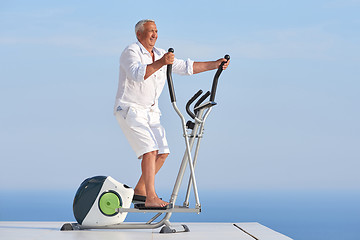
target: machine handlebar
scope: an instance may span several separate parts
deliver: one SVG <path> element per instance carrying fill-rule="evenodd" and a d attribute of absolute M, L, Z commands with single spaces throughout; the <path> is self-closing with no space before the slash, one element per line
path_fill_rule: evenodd
<path fill-rule="evenodd" d="M 223 70 L 223 65 L 228 61 L 230 60 L 230 56 L 229 55 L 225 55 L 224 57 L 227 61 L 223 61 L 218 68 L 218 69 L 214 77 L 211 91 L 210 101 L 213 102 L 214 102 L 215 98 L 216 91 L 218 82 L 218 79 Z"/>
<path fill-rule="evenodd" d="M 223 66 L 228 60 L 229 62 L 230 56 L 228 55 L 223 56 L 226 60 L 221 63 L 215 75 L 213 80 L 211 92 L 207 92 L 199 99 L 195 105 L 195 107 L 199 106 L 210 94 L 210 102 L 214 102 L 218 80 L 219 77 L 223 70 Z M 170 65 L 167 65 L 167 79 L 170 97 L 172 103 L 176 102 L 176 99 L 172 77 L 172 64 L 168 64 Z M 186 106 L 186 110 L 189 115 L 194 119 L 195 118 L 195 114 L 190 110 L 190 105 L 201 95 L 203 91 L 201 90 L 200 90 L 187 102 Z M 174 53 L 174 49 L 169 47 L 168 52 Z"/>
<path fill-rule="evenodd" d="M 168 64 L 170 65 L 167 65 L 167 78 L 168 86 L 170 95 L 171 103 L 176 102 L 175 92 L 174 90 L 174 86 L 172 78 L 172 64 Z M 174 49 L 169 47 L 168 52 L 170 52 L 174 53 Z"/>
<path fill-rule="evenodd" d="M 194 109 L 200 105 L 209 95 L 210 97 L 211 92 L 210 94 L 210 91 L 207 91 L 197 102 L 194 106 Z M 196 114 L 198 110 L 195 110 L 195 114 Z"/>
<path fill-rule="evenodd" d="M 194 119 L 195 118 L 195 114 L 190 110 L 190 106 L 203 92 L 204 91 L 200 90 L 195 94 L 194 95 L 187 103 L 186 105 L 186 109 L 187 113 L 191 116 L 190 117 Z"/>

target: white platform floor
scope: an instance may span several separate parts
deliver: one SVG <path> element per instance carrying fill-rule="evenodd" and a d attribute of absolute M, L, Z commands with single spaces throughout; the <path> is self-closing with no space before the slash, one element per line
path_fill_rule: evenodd
<path fill-rule="evenodd" d="M 291 238 L 279 233 L 256 222 L 244 223 L 184 223 L 190 228 L 190 232 L 186 232 L 170 234 L 159 234 L 160 229 L 146 230 L 92 230 L 70 231 L 59 231 L 64 222 L 0 222 L 0 239 L 3 240 L 63 240 L 106 240 L 110 239 L 123 240 L 145 240 L 158 239 L 165 240 L 169 239 L 174 240 L 180 239 L 203 240 L 225 240 L 229 239 L 248 240 L 291 240 Z M 173 223 L 175 226 L 181 223 Z"/>

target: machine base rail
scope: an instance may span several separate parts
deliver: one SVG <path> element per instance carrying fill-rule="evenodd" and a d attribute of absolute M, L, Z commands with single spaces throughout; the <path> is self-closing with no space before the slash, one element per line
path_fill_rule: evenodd
<path fill-rule="evenodd" d="M 162 227 L 159 233 L 169 233 L 186 232 L 190 232 L 190 230 L 187 225 L 183 224 L 179 226 L 173 226 L 165 224 L 165 223 L 159 226 L 156 226 L 152 227 L 151 224 L 128 223 L 124 223 L 112 225 L 95 227 L 90 227 L 92 228 L 85 227 L 77 223 L 64 223 L 60 230 L 63 231 L 72 231 L 96 229 L 148 229 L 154 229 L 160 227 Z"/>

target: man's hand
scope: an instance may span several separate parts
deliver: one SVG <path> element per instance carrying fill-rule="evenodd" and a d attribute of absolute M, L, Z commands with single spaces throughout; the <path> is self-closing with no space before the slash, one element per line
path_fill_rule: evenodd
<path fill-rule="evenodd" d="M 220 58 L 222 59 L 218 59 L 216 62 L 217 66 L 217 68 L 222 64 L 220 63 L 225 62 L 225 64 L 223 66 L 223 70 L 224 70 L 229 66 L 230 60 L 226 60 L 225 58 Z"/>
<path fill-rule="evenodd" d="M 174 55 L 175 57 L 174 53 L 170 52 L 165 53 L 164 55 L 161 59 L 162 64 L 165 65 L 173 64 L 174 60 Z"/>
<path fill-rule="evenodd" d="M 145 80 L 155 72 L 165 65 L 173 64 L 174 60 L 174 53 L 170 52 L 168 52 L 164 54 L 164 56 L 151 64 L 148 64 L 146 70 L 145 77 L 144 75 L 144 80 Z"/>

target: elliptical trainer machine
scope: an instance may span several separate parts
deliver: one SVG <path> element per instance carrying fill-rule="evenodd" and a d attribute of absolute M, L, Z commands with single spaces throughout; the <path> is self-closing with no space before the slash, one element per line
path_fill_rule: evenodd
<path fill-rule="evenodd" d="M 195 175 L 195 169 L 201 140 L 203 136 L 204 124 L 212 109 L 216 104 L 214 101 L 219 77 L 223 69 L 224 61 L 219 67 L 214 77 L 211 92 L 209 91 L 202 96 L 203 91 L 199 90 L 186 104 L 186 111 L 193 120 L 186 122 L 184 117 L 176 105 L 176 100 L 172 76 L 172 65 L 167 65 L 167 79 L 170 96 L 171 101 L 174 109 L 181 119 L 186 148 L 174 186 L 169 205 L 163 208 L 147 208 L 142 204 L 133 200 L 134 190 L 126 185 L 118 182 L 110 176 L 97 176 L 84 180 L 78 189 L 75 196 L 73 204 L 73 211 L 77 223 L 65 223 L 61 229 L 62 231 L 71 230 L 96 229 L 153 229 L 161 227 L 160 233 L 174 233 L 178 231 L 172 227 L 169 220 L 173 213 L 179 212 L 186 213 L 200 213 L 201 209 Z M 187 165 L 189 165 L 190 174 L 185 199 L 182 206 L 175 205 Z M 153 213 L 155 214 L 147 223 L 124 223 L 127 213 Z M 195 208 L 189 208 L 189 200 L 191 189 L 193 189 L 195 200 Z M 180 231 L 188 232 L 190 230 L 185 224 Z M 192 112 L 190 107 L 194 101 L 199 98 L 195 104 Z M 227 61 L 231 58 L 228 54 L 224 56 Z M 194 154 L 191 153 L 197 138 Z M 162 215 L 163 217 L 160 221 L 154 222 Z M 175 52 L 171 47 L 168 52 Z M 135 208 L 130 208 L 133 201 Z M 210 96 L 209 101 L 205 102 L 204 101 Z M 135 207 L 139 205 L 142 207 Z"/>

